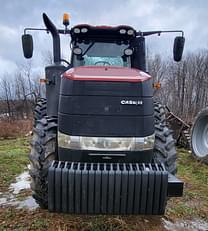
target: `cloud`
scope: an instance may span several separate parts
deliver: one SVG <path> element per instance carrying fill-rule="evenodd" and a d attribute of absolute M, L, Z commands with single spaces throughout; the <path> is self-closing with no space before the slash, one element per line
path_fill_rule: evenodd
<path fill-rule="evenodd" d="M 116 25 L 121 24 L 128 24 L 133 26 L 138 30 L 177 29 L 181 29 L 185 31 L 186 43 L 185 47 L 187 51 L 192 51 L 203 48 L 207 48 L 208 29 L 206 24 L 208 20 L 207 10 L 208 6 L 208 1 L 204 0 L 191 0 L 187 1 L 175 0 L 166 1 L 168 0 L 107 0 L 103 1 L 87 0 L 70 0 L 58 0 L 60 1 L 52 0 L 48 1 L 38 0 L 32 2 L 27 0 L 14 0 L 12 1 L 0 0 L 1 5 L 0 12 L 0 48 L 1 64 L 0 75 L 6 69 L 10 69 L 10 65 L 14 67 L 24 62 L 21 45 L 21 36 L 24 27 L 44 27 L 42 19 L 42 13 L 45 12 L 50 16 L 58 27 L 62 27 L 62 14 L 67 11 L 72 15 L 71 25 L 82 23 L 87 23 L 95 25 L 102 24 Z M 38 68 L 43 67 L 42 54 L 45 50 L 52 50 L 52 41 L 49 34 L 41 33 L 33 33 L 34 39 L 34 50 L 33 65 Z M 150 51 L 155 53 L 160 51 L 162 55 L 167 53 L 171 55 L 174 35 L 164 35 L 160 37 L 151 37 L 146 40 Z M 64 55 L 68 57 L 69 51 L 69 40 L 67 37 L 62 47 Z"/>
<path fill-rule="evenodd" d="M 14 72 L 17 68 L 17 66 L 13 61 L 7 60 L 0 56 L 0 72 L 2 73 L 6 73 L 10 74 Z"/>

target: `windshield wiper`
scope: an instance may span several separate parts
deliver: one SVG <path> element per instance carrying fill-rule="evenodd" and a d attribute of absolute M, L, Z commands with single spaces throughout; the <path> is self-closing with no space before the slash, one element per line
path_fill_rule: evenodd
<path fill-rule="evenodd" d="M 83 56 L 92 48 L 95 43 L 96 42 L 92 42 L 87 48 L 85 51 L 86 52 L 83 52 L 82 56 Z"/>

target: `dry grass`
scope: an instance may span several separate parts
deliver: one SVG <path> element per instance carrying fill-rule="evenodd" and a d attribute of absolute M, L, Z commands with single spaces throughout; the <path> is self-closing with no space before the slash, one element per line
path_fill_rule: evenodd
<path fill-rule="evenodd" d="M 20 136 L 26 135 L 27 134 L 31 131 L 32 127 L 32 120 L 17 120 L 7 119 L 4 119 L 0 120 L 0 138 L 6 139 L 11 138 L 16 138 Z"/>

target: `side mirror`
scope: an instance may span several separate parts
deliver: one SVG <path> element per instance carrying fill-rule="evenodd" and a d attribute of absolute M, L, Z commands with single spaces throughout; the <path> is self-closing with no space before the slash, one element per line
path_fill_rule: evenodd
<path fill-rule="evenodd" d="M 181 61 L 184 47 L 185 42 L 185 38 L 181 36 L 177 36 L 174 41 L 174 45 L 173 50 L 174 61 L 178 62 Z"/>
<path fill-rule="evenodd" d="M 23 34 L 22 37 L 22 45 L 23 49 L 24 57 L 27 58 L 27 59 L 32 57 L 33 53 L 33 39 L 31 35 L 29 34 Z"/>

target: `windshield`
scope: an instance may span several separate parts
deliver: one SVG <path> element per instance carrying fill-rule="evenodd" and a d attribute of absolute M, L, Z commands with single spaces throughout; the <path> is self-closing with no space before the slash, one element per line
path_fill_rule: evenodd
<path fill-rule="evenodd" d="M 131 67 L 130 58 L 124 55 L 124 50 L 129 47 L 129 43 L 121 41 L 116 43 L 115 41 L 107 42 L 106 42 L 84 41 L 86 42 L 78 42 L 73 45 L 82 49 L 82 56 L 74 54 L 72 58 L 73 66 L 104 66 L 122 66 Z"/>

